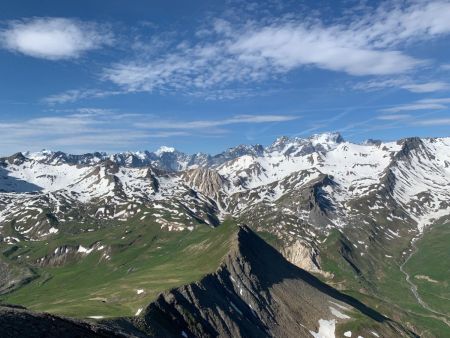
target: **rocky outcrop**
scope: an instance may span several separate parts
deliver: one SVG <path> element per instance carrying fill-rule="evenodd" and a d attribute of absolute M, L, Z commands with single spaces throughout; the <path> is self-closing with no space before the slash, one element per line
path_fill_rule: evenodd
<path fill-rule="evenodd" d="M 62 266 L 68 263 L 73 262 L 88 255 L 93 252 L 103 250 L 103 254 L 102 257 L 105 257 L 110 252 L 110 248 L 106 246 L 101 244 L 100 242 L 97 242 L 87 247 L 80 245 L 72 246 L 74 245 L 66 245 L 60 246 L 54 249 L 54 251 L 40 258 L 35 262 L 37 266 L 43 267 L 48 266 Z"/>
<path fill-rule="evenodd" d="M 329 219 L 332 219 L 335 208 L 328 194 L 325 190 L 326 187 L 333 187 L 337 185 L 329 175 L 320 175 L 317 179 L 310 182 L 309 186 L 302 190 L 302 194 L 309 204 L 308 208 L 310 212 L 309 215 L 309 221 L 313 224 L 321 226 L 325 226 L 329 223 Z"/>
<path fill-rule="evenodd" d="M 0 295 L 9 293 L 32 281 L 33 279 L 37 278 L 37 274 L 31 268 L 27 267 L 23 267 L 0 259 Z M 6 252 L 3 252 L 3 255 L 6 255 Z"/>
<path fill-rule="evenodd" d="M 12 164 L 19 165 L 23 163 L 27 160 L 25 156 L 20 152 L 14 154 L 13 155 L 6 158 L 6 161 L 10 164 Z"/>
<path fill-rule="evenodd" d="M 199 168 L 186 171 L 182 174 L 183 180 L 190 186 L 203 194 L 208 197 L 216 201 L 220 199 L 221 192 L 228 186 L 228 182 L 220 175 L 214 170 L 203 168 Z"/>
<path fill-rule="evenodd" d="M 284 257 L 290 262 L 296 266 L 305 270 L 309 272 L 317 273 L 328 277 L 330 274 L 322 270 L 320 264 L 320 260 L 319 251 L 316 249 L 311 247 L 305 242 L 301 240 L 298 240 L 288 246 L 282 248 L 281 252 Z"/>

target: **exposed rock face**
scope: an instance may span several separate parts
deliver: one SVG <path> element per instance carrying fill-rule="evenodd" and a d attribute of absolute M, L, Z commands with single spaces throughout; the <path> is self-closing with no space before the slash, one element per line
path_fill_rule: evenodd
<path fill-rule="evenodd" d="M 330 176 L 326 175 L 320 175 L 317 179 L 310 183 L 309 189 L 303 190 L 304 197 L 309 201 L 309 208 L 310 212 L 309 217 L 312 224 L 320 225 L 322 226 L 326 225 L 334 210 L 334 207 L 332 203 L 324 189 L 327 187 L 331 187 L 335 185 L 335 183 Z"/>
<path fill-rule="evenodd" d="M 310 272 L 323 273 L 320 267 L 319 258 L 319 254 L 317 250 L 308 246 L 306 243 L 300 240 L 296 240 L 293 244 L 282 249 L 282 253 L 285 258 L 294 265 Z"/>
<path fill-rule="evenodd" d="M 370 329 L 384 337 L 407 337 L 415 335 L 405 330 L 401 326 L 352 298 L 343 294 L 323 283 L 305 271 L 296 267 L 288 262 L 273 248 L 257 236 L 248 227 L 241 227 L 229 253 L 216 273 L 205 276 L 201 281 L 177 288 L 160 295 L 157 300 L 149 305 L 141 316 L 133 320 L 134 324 L 149 335 L 159 337 L 307 337 L 320 330 L 320 321 L 329 321 L 334 326 L 351 320 L 352 315 L 363 316 L 370 322 Z M 354 335 L 370 336 L 368 328 L 361 327 Z"/>
<path fill-rule="evenodd" d="M 228 186 L 228 182 L 221 176 L 216 171 L 204 168 L 197 168 L 184 172 L 182 176 L 185 181 L 191 186 L 200 192 L 207 196 L 216 200 L 219 200 L 221 191 Z"/>
<path fill-rule="evenodd" d="M 249 156 L 262 156 L 264 152 L 264 147 L 260 145 L 254 145 L 250 146 L 246 145 L 239 145 L 239 146 L 231 148 L 225 151 L 210 158 L 209 163 L 213 167 L 242 156 L 248 155 Z"/>
<path fill-rule="evenodd" d="M 50 254 L 40 258 L 36 263 L 39 266 L 61 266 L 66 264 L 67 262 L 74 261 L 83 257 L 95 250 L 101 250 L 105 247 L 98 242 L 97 242 L 92 245 L 86 248 L 81 245 L 73 246 L 65 245 L 58 247 Z M 109 252 L 109 248 L 106 248 L 105 252 Z"/>
<path fill-rule="evenodd" d="M 3 294 L 8 293 L 14 290 L 31 281 L 37 277 L 33 270 L 27 267 L 13 266 L 1 260 L 0 261 L 0 295 Z"/>

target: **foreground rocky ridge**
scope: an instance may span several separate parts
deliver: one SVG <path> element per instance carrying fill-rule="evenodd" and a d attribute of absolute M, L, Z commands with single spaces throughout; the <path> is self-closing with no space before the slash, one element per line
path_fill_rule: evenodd
<path fill-rule="evenodd" d="M 353 321 L 362 321 L 363 325 L 351 334 L 356 336 L 403 337 L 415 337 L 413 333 L 349 296 L 345 295 L 325 284 L 307 272 L 289 263 L 273 248 L 260 238 L 247 227 L 243 226 L 239 230 L 231 249 L 216 273 L 208 275 L 198 282 L 172 290 L 159 296 L 157 300 L 148 306 L 142 315 L 134 320 L 134 324 L 142 330 L 154 336 L 219 337 L 335 337 L 335 331 L 344 332 L 345 325 Z M 364 318 L 353 319 L 353 315 Z"/>

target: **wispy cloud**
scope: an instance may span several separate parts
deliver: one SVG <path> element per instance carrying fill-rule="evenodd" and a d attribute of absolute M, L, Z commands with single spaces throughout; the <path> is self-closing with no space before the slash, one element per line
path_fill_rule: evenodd
<path fill-rule="evenodd" d="M 411 118 L 411 115 L 407 114 L 388 114 L 384 115 L 381 115 L 376 118 L 379 120 L 392 121 L 396 121 L 403 120 Z"/>
<path fill-rule="evenodd" d="M 365 17 L 355 23 L 354 27 L 359 28 L 360 35 L 356 36 L 357 39 L 367 40 L 372 41 L 374 46 L 381 48 L 391 46 L 395 46 L 416 40 L 427 39 L 450 33 L 450 23 L 447 19 L 450 14 L 450 3 L 447 1 L 413 1 L 404 3 L 395 1 L 387 1 L 380 7 Z"/>
<path fill-rule="evenodd" d="M 386 4 L 363 18 L 350 17 L 347 25 L 341 22 L 330 24 L 302 17 L 290 17 L 267 20 L 263 23 L 249 22 L 242 24 L 231 23 L 224 20 L 216 20 L 207 32 L 203 30 L 201 36 L 208 37 L 193 44 L 183 44 L 155 57 L 119 62 L 104 69 L 104 78 L 129 91 L 200 91 L 215 87 L 223 88 L 233 83 L 250 83 L 272 78 L 302 67 L 310 66 L 326 70 L 341 72 L 356 76 L 401 74 L 412 70 L 425 62 L 408 55 L 396 48 L 410 41 L 436 37 L 450 32 L 450 3 L 435 1 L 430 3 L 420 2 L 405 6 Z M 422 84 L 404 84 L 405 89 L 417 92 L 427 92 L 446 89 L 448 84 L 437 82 Z"/>
<path fill-rule="evenodd" d="M 450 118 L 432 118 L 434 119 L 429 119 L 419 120 L 414 122 L 415 125 L 424 126 L 445 126 L 450 125 Z"/>
<path fill-rule="evenodd" d="M 99 150 L 114 151 L 132 147 L 140 149 L 154 139 L 164 139 L 174 137 L 192 137 L 192 135 L 207 137 L 214 137 L 221 136 L 231 131 L 223 128 L 235 124 L 251 124 L 274 123 L 290 121 L 300 118 L 298 116 L 280 115 L 238 115 L 230 118 L 219 120 L 192 120 L 184 121 L 163 119 L 159 116 L 146 114 L 124 113 L 106 109 L 92 108 L 81 108 L 76 110 L 56 111 L 51 115 L 28 119 L 11 121 L 0 120 L 0 127 L 2 134 L 0 141 L 0 148 L 20 150 L 37 150 L 32 147 L 62 149 L 90 151 Z"/>
<path fill-rule="evenodd" d="M 9 22 L 7 28 L 0 31 L 0 38 L 2 47 L 12 51 L 21 53 L 29 56 L 51 60 L 69 59 L 80 57 L 84 52 L 102 47 L 111 44 L 113 40 L 113 35 L 110 30 L 105 27 L 94 23 L 62 18 L 52 18 L 44 17 L 18 20 Z"/>
<path fill-rule="evenodd" d="M 72 149 L 107 150 L 130 146 L 137 142 L 142 142 L 153 137 L 168 137 L 172 135 L 160 135 L 146 131 L 131 130 L 129 114 L 123 114 L 101 109 L 86 108 L 66 113 L 62 112 L 36 118 L 4 121 L 0 121 L 0 127 L 2 134 L 0 141 L 0 146 L 5 149 L 24 150 L 38 150 L 34 147 L 42 148 L 44 147 L 56 149 Z"/>
<path fill-rule="evenodd" d="M 89 89 L 75 89 L 73 90 L 69 90 L 59 93 L 48 96 L 42 99 L 42 102 L 51 105 L 61 104 L 68 103 L 76 102 L 84 99 L 99 98 L 116 95 L 122 94 L 122 91 L 112 91 Z"/>
<path fill-rule="evenodd" d="M 449 90 L 450 88 L 450 84 L 449 84 L 445 82 L 427 82 L 429 83 L 410 84 L 406 84 L 401 87 L 405 89 L 415 93 L 427 93 L 440 91 Z"/>
<path fill-rule="evenodd" d="M 421 103 L 436 104 L 445 104 L 450 103 L 450 97 L 446 97 L 442 98 L 437 98 L 423 99 L 417 102 Z"/>
<path fill-rule="evenodd" d="M 358 83 L 354 87 L 355 89 L 368 91 L 385 89 L 386 88 L 399 88 L 415 93 L 427 93 L 445 91 L 450 89 L 450 84 L 446 82 L 439 81 L 423 82 L 416 82 L 408 78 L 398 78 L 394 79 L 374 80 Z"/>
<path fill-rule="evenodd" d="M 445 126 L 450 123 L 450 119 L 448 117 L 450 98 L 431 98 L 419 100 L 408 104 L 404 104 L 384 109 L 379 110 L 382 114 L 375 117 L 376 120 L 386 122 L 380 125 L 376 124 L 365 129 L 367 131 L 397 128 L 407 125 L 408 126 L 426 126 L 430 127 L 439 126 Z M 354 135 L 360 133 L 360 131 L 355 131 Z M 404 113 L 406 112 L 410 112 L 410 114 Z M 418 113 L 411 114 L 416 111 Z"/>
<path fill-rule="evenodd" d="M 430 62 L 407 55 L 402 49 L 404 45 L 413 41 L 433 38 L 450 33 L 450 24 L 447 19 L 450 15 L 450 3 L 442 1 L 416 2 L 401 6 L 398 2 L 385 2 L 377 8 L 371 8 L 368 15 L 362 16 L 352 12 L 343 20 L 333 22 L 297 15 L 264 17 L 259 21 L 214 19 L 197 30 L 192 39 L 181 39 L 173 32 L 159 32 L 148 38 L 137 36 L 131 39 L 131 48 L 136 55 L 104 67 L 101 78 L 118 86 L 118 90 L 75 89 L 49 96 L 43 102 L 50 104 L 63 104 L 89 98 L 96 98 L 132 92 L 178 93 L 206 100 L 229 100 L 256 95 L 252 87 L 256 83 L 279 78 L 302 67 L 310 67 L 357 76 L 387 76 L 408 74 Z M 113 38 L 112 33 L 96 24 L 65 19 L 39 18 L 10 23 L 10 28 L 3 32 L 8 48 L 30 55 L 52 59 L 76 57 L 87 50 L 110 44 Z M 356 85 L 357 89 L 372 90 L 390 87 L 399 87 L 415 93 L 424 93 L 450 90 L 450 84 L 442 81 L 417 82 L 410 79 L 396 79 L 373 80 Z M 41 39 L 44 43 L 27 43 Z"/>
<path fill-rule="evenodd" d="M 438 110 L 445 109 L 448 107 L 445 105 L 440 103 L 426 102 L 417 101 L 417 102 L 410 104 L 405 104 L 392 107 L 380 110 L 380 111 L 389 113 L 393 113 L 405 111 L 429 110 Z"/>
<path fill-rule="evenodd" d="M 218 120 L 204 120 L 182 121 L 158 120 L 150 122 L 137 123 L 136 126 L 141 128 L 156 129 L 194 130 L 219 127 L 235 124 L 249 124 L 268 123 L 292 121 L 300 118 L 299 116 L 285 115 L 238 115 L 230 118 Z"/>

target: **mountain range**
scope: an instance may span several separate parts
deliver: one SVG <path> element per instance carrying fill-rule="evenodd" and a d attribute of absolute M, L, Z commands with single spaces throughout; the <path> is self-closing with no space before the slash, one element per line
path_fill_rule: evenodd
<path fill-rule="evenodd" d="M 384 323 L 373 336 L 415 335 L 437 337 L 449 332 L 450 310 L 448 306 L 448 264 L 440 259 L 448 250 L 439 247 L 447 237 L 450 218 L 450 138 L 409 138 L 391 142 L 372 140 L 359 144 L 345 141 L 339 133 L 326 133 L 304 138 L 280 137 L 270 145 L 241 145 L 216 155 L 200 154 L 188 155 L 169 147 L 163 147 L 154 152 L 96 153 L 77 155 L 48 151 L 19 153 L 0 159 L 0 235 L 2 255 L 0 262 L 0 294 L 4 302 L 24 305 L 33 310 L 78 317 L 110 318 L 136 316 L 137 319 L 110 322 L 125 332 L 129 326 L 143 334 L 201 336 L 291 336 L 296 332 L 317 337 L 330 337 L 344 332 L 340 326 L 324 329 L 334 333 L 321 333 L 320 319 L 329 324 L 333 314 L 329 308 L 361 312 L 363 305 L 372 312 L 354 316 L 363 323 L 377 318 Z M 368 337 L 372 332 L 359 323 L 346 332 Z M 231 278 L 237 280 L 252 297 L 237 294 Z M 75 278 L 72 291 L 56 289 L 59 282 L 71 282 Z M 220 299 L 235 306 L 225 308 Z M 97 276 L 82 275 L 93 270 Z M 196 313 L 190 322 L 187 313 Z M 290 322 L 291 317 L 305 319 Z M 247 308 L 253 303 L 258 309 Z M 324 306 L 328 302 L 339 304 Z"/>

